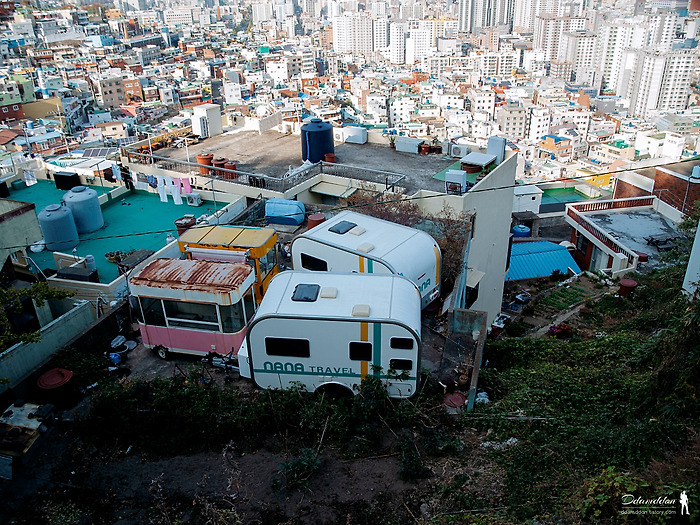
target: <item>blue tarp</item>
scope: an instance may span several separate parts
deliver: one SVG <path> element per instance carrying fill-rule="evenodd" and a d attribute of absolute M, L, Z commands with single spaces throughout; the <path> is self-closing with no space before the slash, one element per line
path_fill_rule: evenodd
<path fill-rule="evenodd" d="M 533 241 L 528 242 L 513 243 L 510 261 L 510 267 L 506 277 L 506 281 L 538 278 L 550 276 L 556 270 L 565 275 L 570 269 L 577 274 L 582 272 L 566 247 L 547 241 Z"/>

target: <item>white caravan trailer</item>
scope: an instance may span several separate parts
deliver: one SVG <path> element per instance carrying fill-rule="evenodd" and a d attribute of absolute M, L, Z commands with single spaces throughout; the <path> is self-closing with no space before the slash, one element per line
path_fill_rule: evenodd
<path fill-rule="evenodd" d="M 439 297 L 441 256 L 439 246 L 431 236 L 419 230 L 351 211 L 344 211 L 295 238 L 291 245 L 292 265 L 295 270 L 325 271 L 339 273 L 355 272 L 360 273 L 398 274 L 404 276 L 417 285 L 421 295 L 421 309 Z"/>
<path fill-rule="evenodd" d="M 420 331 L 421 323 L 420 296 L 414 284 L 401 276 L 390 275 L 331 274 L 315 272 L 286 271 L 273 278 L 253 320 L 249 323 L 245 340 L 238 355 L 241 376 L 250 378 L 261 388 L 287 388 L 298 382 L 312 392 L 324 387 L 339 388 L 352 392 L 365 376 L 373 375 L 385 380 L 390 397 L 410 397 L 417 391 L 420 366 L 421 344 Z"/>

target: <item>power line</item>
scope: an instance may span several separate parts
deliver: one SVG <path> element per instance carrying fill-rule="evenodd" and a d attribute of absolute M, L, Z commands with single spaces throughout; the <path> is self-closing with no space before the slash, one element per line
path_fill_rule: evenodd
<path fill-rule="evenodd" d="M 639 171 L 645 169 L 662 167 L 667 165 L 698 161 L 698 156 L 676 162 L 643 167 L 629 168 L 576 177 L 568 177 L 554 181 L 541 181 L 509 184 L 500 186 L 484 188 L 471 188 L 467 193 L 472 194 L 503 190 L 519 187 L 540 185 L 552 182 L 571 182 L 584 181 L 592 177 Z M 425 200 L 433 198 L 444 197 L 446 193 L 437 193 L 433 195 L 408 197 L 389 200 L 333 207 L 325 210 L 330 212 L 339 211 L 404 202 Z M 157 230 L 109 235 L 105 236 L 85 238 L 84 241 L 113 239 L 126 237 L 172 233 L 173 228 L 163 230 Z M 24 249 L 27 245 L 0 247 L 0 249 Z M 228 223 L 227 226 L 246 226 L 242 220 L 237 223 Z M 199 224 L 189 228 L 203 228 L 213 226 L 210 224 Z M 278 217 L 292 217 L 298 215 L 298 213 L 278 215 Z M 78 241 L 82 239 L 65 239 L 60 242 L 68 242 Z M 314 212 L 306 211 L 305 216 Z"/>

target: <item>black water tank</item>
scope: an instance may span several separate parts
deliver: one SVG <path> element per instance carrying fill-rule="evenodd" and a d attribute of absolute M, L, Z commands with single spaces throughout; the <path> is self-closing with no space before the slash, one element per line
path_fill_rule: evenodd
<path fill-rule="evenodd" d="M 333 128 L 331 124 L 320 119 L 315 118 L 301 126 L 302 153 L 302 161 L 308 160 L 314 164 L 324 159 L 324 155 L 328 153 L 334 153 Z"/>

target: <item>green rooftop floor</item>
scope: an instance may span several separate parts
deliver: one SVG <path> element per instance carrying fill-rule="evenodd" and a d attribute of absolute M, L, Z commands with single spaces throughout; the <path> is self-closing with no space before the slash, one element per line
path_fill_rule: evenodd
<path fill-rule="evenodd" d="M 554 188 L 552 189 L 544 189 L 543 191 L 541 203 L 545 204 L 568 203 L 586 200 L 590 200 L 591 198 L 578 191 L 574 188 Z"/>
<path fill-rule="evenodd" d="M 94 255 L 100 282 L 107 283 L 118 277 L 118 269 L 116 264 L 108 261 L 105 257 L 106 253 L 117 251 L 125 252 L 144 248 L 156 251 L 165 246 L 168 233 L 177 236 L 174 221 L 186 214 L 193 214 L 197 217 L 214 213 L 214 203 L 206 200 L 201 207 L 190 207 L 185 204 L 175 205 L 170 197 L 167 203 L 160 202 L 159 197 L 155 194 L 137 191 L 119 197 L 102 208 L 105 226 L 96 232 L 80 235 L 80 242 L 76 248 L 76 257 Z M 10 198 L 35 203 L 38 212 L 47 204 L 60 202 L 60 198 L 66 191 L 56 190 L 53 182 L 42 182 L 36 185 L 10 193 Z M 48 268 L 56 270 L 52 252 L 45 250 L 39 253 L 29 253 L 30 257 L 43 269 Z M 216 209 L 222 209 L 226 203 L 217 203 Z"/>
<path fill-rule="evenodd" d="M 40 180 L 35 184 L 19 190 L 14 190 L 10 186 L 10 199 L 21 201 L 35 203 L 37 214 L 47 206 L 51 204 L 60 204 L 63 197 L 68 191 L 57 189 L 55 183 L 51 181 Z M 108 192 L 111 188 L 106 188 L 90 185 L 92 186 L 86 186 L 95 190 L 100 195 Z"/>

